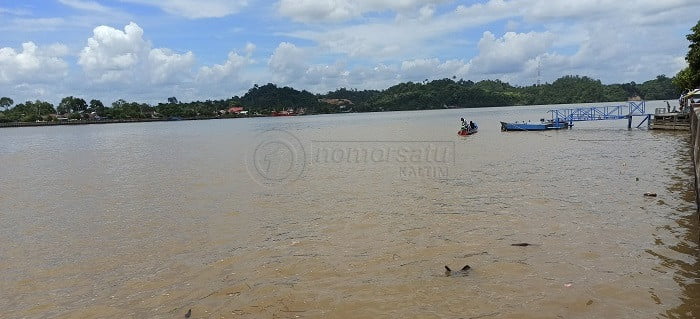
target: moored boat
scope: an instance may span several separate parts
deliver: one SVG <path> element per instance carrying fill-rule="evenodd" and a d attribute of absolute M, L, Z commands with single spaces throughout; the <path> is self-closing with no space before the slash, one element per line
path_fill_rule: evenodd
<path fill-rule="evenodd" d="M 521 122 L 523 123 L 516 122 L 512 123 L 506 122 L 501 122 L 501 131 L 535 131 L 554 130 L 568 128 L 570 127 L 569 123 L 561 121 L 554 121 L 550 120 L 548 121 L 542 121 L 539 123 Z"/>

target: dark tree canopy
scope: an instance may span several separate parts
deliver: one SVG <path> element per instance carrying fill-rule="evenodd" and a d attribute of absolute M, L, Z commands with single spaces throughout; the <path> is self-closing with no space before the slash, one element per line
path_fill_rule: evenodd
<path fill-rule="evenodd" d="M 688 66 L 679 72 L 673 79 L 674 84 L 682 89 L 687 89 L 700 88 L 700 19 L 695 26 L 691 28 L 692 33 L 688 34 L 685 38 L 690 42 L 689 46 L 689 50 L 686 56 L 686 61 L 688 62 Z"/>
<path fill-rule="evenodd" d="M 14 102 L 11 98 L 5 97 L 1 97 L 0 100 L 0 107 L 1 107 L 5 110 L 14 104 Z"/>
<path fill-rule="evenodd" d="M 62 99 L 57 108 L 57 112 L 60 114 L 77 113 L 86 111 L 88 106 L 84 99 L 71 96 L 69 96 Z"/>

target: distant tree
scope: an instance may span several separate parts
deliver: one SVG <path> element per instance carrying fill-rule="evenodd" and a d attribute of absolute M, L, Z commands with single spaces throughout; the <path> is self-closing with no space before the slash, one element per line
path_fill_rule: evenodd
<path fill-rule="evenodd" d="M 5 97 L 1 97 L 0 100 L 0 107 L 4 108 L 5 111 L 11 106 L 15 103 L 14 102 L 11 98 Z"/>
<path fill-rule="evenodd" d="M 106 114 L 106 109 L 104 105 L 101 101 L 96 99 L 92 99 L 90 102 L 89 107 L 88 109 L 94 112 L 99 116 L 105 116 Z"/>
<path fill-rule="evenodd" d="M 62 99 L 57 108 L 57 112 L 60 114 L 73 113 L 80 113 L 86 111 L 88 106 L 84 99 L 71 96 L 69 96 Z"/>
<path fill-rule="evenodd" d="M 52 104 L 44 101 L 37 100 L 35 101 L 27 101 L 23 103 L 18 104 L 13 108 L 4 112 L 5 116 L 5 120 L 10 121 L 33 121 L 42 119 L 42 116 L 52 114 L 56 112 Z"/>
<path fill-rule="evenodd" d="M 673 83 L 683 89 L 687 89 L 700 88 L 700 19 L 695 26 L 691 28 L 692 33 L 687 35 L 686 40 L 690 41 L 689 50 L 686 56 L 686 61 L 688 62 L 688 66 L 679 72 L 673 79 Z"/>
<path fill-rule="evenodd" d="M 689 46 L 689 51 L 687 55 L 686 54 L 686 59 L 692 72 L 693 77 L 691 79 L 692 83 L 692 88 L 700 87 L 700 19 L 695 26 L 691 28 L 692 33 L 686 36 L 687 40 L 691 42 Z"/>
<path fill-rule="evenodd" d="M 675 85 L 683 90 L 695 87 L 693 84 L 694 83 L 693 79 L 694 75 L 690 67 L 686 67 L 677 73 L 672 80 L 674 85 Z"/>
<path fill-rule="evenodd" d="M 36 114 L 39 116 L 49 115 L 50 114 L 54 114 L 56 111 L 54 107 L 51 103 L 44 101 L 37 100 L 32 103 L 33 102 L 26 102 L 27 106 L 34 107 L 32 108 L 36 109 Z"/>
<path fill-rule="evenodd" d="M 123 106 L 128 103 L 126 101 L 122 99 L 118 99 L 112 103 L 112 108 L 119 108 L 123 107 Z"/>

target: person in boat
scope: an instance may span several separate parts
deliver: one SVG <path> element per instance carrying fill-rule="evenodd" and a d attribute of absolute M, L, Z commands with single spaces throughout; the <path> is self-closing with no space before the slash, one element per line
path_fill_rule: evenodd
<path fill-rule="evenodd" d="M 477 128 L 476 124 L 471 121 L 469 121 L 469 126 L 471 130 L 475 130 Z"/>
<path fill-rule="evenodd" d="M 467 124 L 465 120 L 463 119 L 465 118 L 461 118 L 461 130 L 467 130 Z"/>

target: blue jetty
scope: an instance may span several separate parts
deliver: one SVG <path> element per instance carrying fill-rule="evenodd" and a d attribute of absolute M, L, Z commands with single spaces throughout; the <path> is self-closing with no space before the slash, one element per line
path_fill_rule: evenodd
<path fill-rule="evenodd" d="M 652 114 L 645 114 L 645 101 L 628 101 L 627 105 L 596 106 L 575 108 L 557 109 L 548 111 L 551 115 L 551 119 L 547 120 L 541 119 L 540 123 L 520 122 L 501 122 L 501 131 L 532 131 L 555 130 L 567 128 L 571 128 L 574 122 L 581 121 L 615 120 L 628 119 L 628 128 L 632 128 L 633 117 L 641 117 L 644 119 L 636 126 L 639 127 L 645 123 L 650 124 Z"/>

